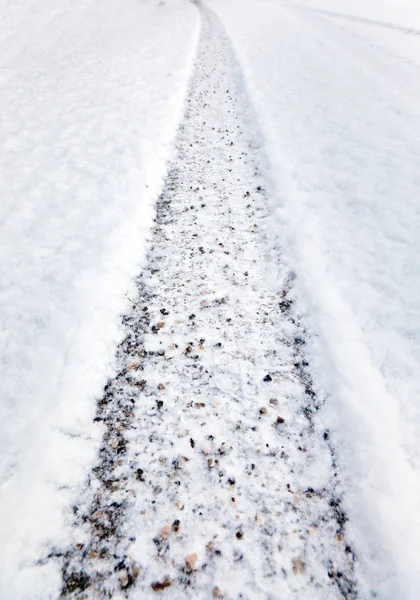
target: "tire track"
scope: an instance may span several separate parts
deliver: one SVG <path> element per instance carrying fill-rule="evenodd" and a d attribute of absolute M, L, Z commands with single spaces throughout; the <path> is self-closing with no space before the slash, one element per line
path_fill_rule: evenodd
<path fill-rule="evenodd" d="M 161 591 L 171 598 L 357 598 L 353 581 L 354 553 L 345 541 L 345 518 L 335 484 L 335 468 L 328 445 L 328 433 L 317 431 L 315 415 L 319 404 L 308 373 L 304 334 L 295 312 L 292 279 L 285 275 L 277 288 L 269 284 L 274 272 L 266 235 L 270 216 L 259 138 L 234 56 L 222 28 L 212 13 L 202 10 L 202 31 L 184 119 L 177 140 L 177 160 L 171 167 L 159 202 L 147 269 L 138 277 L 138 296 L 124 322 L 126 337 L 117 350 L 118 375 L 109 381 L 99 402 L 96 420 L 104 423 L 105 433 L 96 465 L 74 511 L 75 546 L 50 553 L 63 567 L 63 598 L 149 598 Z"/>

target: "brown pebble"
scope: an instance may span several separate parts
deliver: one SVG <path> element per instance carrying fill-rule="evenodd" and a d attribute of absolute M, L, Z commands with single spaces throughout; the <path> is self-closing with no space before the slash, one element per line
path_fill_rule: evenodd
<path fill-rule="evenodd" d="M 303 574 L 305 571 L 305 564 L 301 559 L 297 558 L 294 558 L 292 562 L 293 568 L 293 572 L 296 574 Z"/>
<path fill-rule="evenodd" d="M 124 569 L 121 571 L 120 578 L 120 586 L 123 590 L 124 589 L 129 585 L 129 578 L 128 573 L 126 569 Z"/>
<path fill-rule="evenodd" d="M 169 578 L 166 577 L 162 582 L 153 582 L 151 585 L 152 589 L 155 591 L 159 591 L 171 586 L 171 582 Z"/>
<path fill-rule="evenodd" d="M 242 531 L 237 531 L 236 533 L 236 537 L 238 540 L 242 539 L 244 534 L 243 533 Z"/>
<path fill-rule="evenodd" d="M 219 598 L 220 596 L 220 591 L 219 587 L 215 586 L 212 591 L 212 594 L 213 598 Z"/>
<path fill-rule="evenodd" d="M 167 387 L 163 384 L 162 383 L 158 384 L 157 388 L 160 390 L 166 389 L 164 388 Z"/>
<path fill-rule="evenodd" d="M 188 555 L 185 560 L 186 560 L 187 567 L 192 570 L 194 570 L 196 563 L 198 559 L 198 554 L 196 553 L 192 553 Z"/>
<path fill-rule="evenodd" d="M 211 541 L 206 544 L 206 549 L 209 553 L 213 553 L 215 549 L 214 543 Z"/>
<path fill-rule="evenodd" d="M 157 326 L 159 329 L 164 328 L 165 324 L 164 322 L 159 322 L 158 321 Z"/>
<path fill-rule="evenodd" d="M 167 524 L 166 524 L 162 527 L 161 534 L 161 538 L 163 539 L 167 539 L 169 536 L 171 532 L 171 525 Z"/>
<path fill-rule="evenodd" d="M 277 406 L 278 404 L 278 400 L 274 398 L 272 398 L 269 400 L 269 404 L 273 406 Z"/>
<path fill-rule="evenodd" d="M 267 408 L 265 407 L 261 407 L 259 411 L 261 415 L 262 414 L 266 414 L 267 412 Z"/>

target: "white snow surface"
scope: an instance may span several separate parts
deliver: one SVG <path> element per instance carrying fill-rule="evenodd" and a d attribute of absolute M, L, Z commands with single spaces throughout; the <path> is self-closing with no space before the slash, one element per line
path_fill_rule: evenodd
<path fill-rule="evenodd" d="M 4 0 L 0 17 L 0 199 L 0 345 L 1 367 L 0 390 L 0 540 L 0 595 L 3 600 L 26 598 L 54 598 L 58 596 L 59 574 L 51 565 L 34 568 L 33 561 L 67 535 L 61 509 L 69 504 L 75 487 L 82 482 L 95 455 L 101 429 L 92 427 L 96 397 L 102 391 L 121 332 L 119 315 L 126 310 L 133 280 L 147 249 L 147 236 L 183 103 L 199 29 L 196 6 L 186 1 L 158 2 L 95 0 L 53 2 L 49 0 Z"/>
<path fill-rule="evenodd" d="M 305 311 L 306 326 L 312 335 L 313 375 L 321 390 L 328 395 L 322 418 L 332 428 L 350 520 L 348 528 L 358 554 L 361 599 L 376 593 L 379 599 L 418 599 L 420 594 L 420 456 L 418 438 L 420 423 L 420 312 L 419 308 L 420 288 L 420 102 L 420 6 L 415 2 L 320 0 L 273 1 L 213 0 L 208 4 L 216 11 L 227 29 L 244 72 L 246 84 L 260 122 L 277 197 L 273 199 L 273 244 L 280 239 L 284 257 L 297 275 L 296 292 Z"/>

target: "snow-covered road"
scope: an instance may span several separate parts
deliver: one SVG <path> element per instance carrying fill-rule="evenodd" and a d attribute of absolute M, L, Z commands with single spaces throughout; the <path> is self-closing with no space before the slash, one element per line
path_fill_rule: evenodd
<path fill-rule="evenodd" d="M 420 455 L 417 444 L 420 425 L 420 204 L 420 11 L 415 0 L 211 0 L 200 7 L 186 0 L 110 0 L 62 0 L 4 0 L 0 17 L 0 263 L 0 360 L 0 598 L 6 600 L 52 600 L 58 598 L 146 598 L 301 599 L 417 600 L 420 596 Z"/>
<path fill-rule="evenodd" d="M 231 47 L 217 19 L 203 10 L 201 37 L 185 113 L 177 141 L 177 158 L 171 166 L 159 204 L 147 268 L 138 281 L 139 297 L 124 320 L 127 334 L 118 352 L 118 375 L 109 382 L 98 407 L 97 419 L 106 423 L 106 432 L 88 489 L 77 501 L 73 546 L 55 552 L 64 569 L 64 594 L 117 595 L 133 588 L 130 598 L 152 598 L 159 587 L 168 588 L 169 598 L 296 598 L 300 599 L 355 597 L 352 552 L 345 540 L 345 519 L 337 492 L 327 435 L 315 425 L 318 402 L 305 368 L 304 333 L 295 321 L 288 279 L 273 281 L 273 267 L 267 244 L 269 221 L 266 184 L 261 171 L 265 165 L 261 142 Z"/>

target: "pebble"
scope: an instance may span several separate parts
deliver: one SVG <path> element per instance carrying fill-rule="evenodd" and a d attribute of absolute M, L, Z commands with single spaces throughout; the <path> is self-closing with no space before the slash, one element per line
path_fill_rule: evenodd
<path fill-rule="evenodd" d="M 172 530 L 172 529 L 171 525 L 167 524 L 165 524 L 162 528 L 161 533 L 161 537 L 162 539 L 166 539 L 169 537 Z"/>
<path fill-rule="evenodd" d="M 188 555 L 187 556 L 185 560 L 188 568 L 192 570 L 196 569 L 195 568 L 196 563 L 198 559 L 198 554 L 196 553 L 192 553 Z"/>

